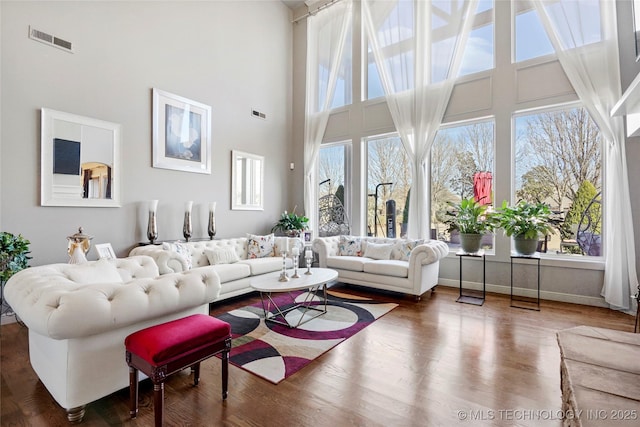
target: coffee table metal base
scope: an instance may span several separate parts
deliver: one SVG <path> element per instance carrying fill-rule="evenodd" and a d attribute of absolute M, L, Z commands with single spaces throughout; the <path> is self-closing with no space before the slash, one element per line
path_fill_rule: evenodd
<path fill-rule="evenodd" d="M 303 301 L 296 303 L 295 298 L 290 292 L 287 292 L 293 304 L 293 306 L 282 309 L 272 297 L 272 292 L 260 292 L 265 321 L 275 323 L 292 328 L 297 328 L 311 320 L 323 315 L 327 312 L 327 287 L 325 282 L 321 285 L 310 287 Z M 296 310 L 300 311 L 300 316 L 296 321 L 290 322 L 287 318 L 286 314 Z M 320 308 L 318 308 L 318 304 L 312 305 L 320 293 Z M 306 315 L 311 311 L 316 313 L 312 316 Z M 282 292 L 278 292 L 275 294 L 282 294 Z M 270 311 L 274 309 L 274 314 Z"/>

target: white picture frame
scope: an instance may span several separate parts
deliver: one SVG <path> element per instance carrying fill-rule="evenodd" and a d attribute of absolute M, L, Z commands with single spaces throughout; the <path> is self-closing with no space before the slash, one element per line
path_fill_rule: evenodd
<path fill-rule="evenodd" d="M 101 259 L 107 259 L 109 260 L 116 259 L 116 256 L 112 247 L 110 243 L 105 243 L 101 244 L 95 244 L 95 248 L 98 254 L 100 260 Z"/>
<path fill-rule="evenodd" d="M 305 230 L 302 232 L 302 236 L 303 244 L 306 246 L 310 246 L 312 242 L 313 238 L 313 234 L 312 230 Z"/>
<path fill-rule="evenodd" d="M 46 108 L 41 108 L 41 206 L 100 207 L 121 207 L 121 174 L 120 170 L 121 136 L 121 128 L 120 124 Z"/>
<path fill-rule="evenodd" d="M 205 174 L 211 174 L 211 107 L 207 105 L 173 94 L 153 88 L 153 118 L 152 123 L 153 167 Z"/>

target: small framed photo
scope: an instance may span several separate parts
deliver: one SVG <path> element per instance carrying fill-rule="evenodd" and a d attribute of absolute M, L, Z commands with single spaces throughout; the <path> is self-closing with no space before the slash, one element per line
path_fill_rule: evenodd
<path fill-rule="evenodd" d="M 313 234 L 311 230 L 304 230 L 302 236 L 304 245 L 310 245 L 312 241 L 312 234 Z"/>
<path fill-rule="evenodd" d="M 96 251 L 98 252 L 99 259 L 107 259 L 111 260 L 116 258 L 114 251 L 110 243 L 106 243 L 102 244 L 95 244 Z"/>
<path fill-rule="evenodd" d="M 153 167 L 206 174 L 211 174 L 211 107 L 201 103 L 157 89 L 153 88 L 153 128 L 152 132 L 153 148 Z"/>

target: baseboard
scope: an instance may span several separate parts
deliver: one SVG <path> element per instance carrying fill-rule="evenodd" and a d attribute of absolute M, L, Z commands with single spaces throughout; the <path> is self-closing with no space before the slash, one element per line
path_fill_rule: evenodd
<path fill-rule="evenodd" d="M 602 297 L 595 297 L 540 290 L 540 296 L 541 300 L 549 300 L 570 303 L 600 307 L 609 308 L 609 306 Z M 511 291 L 509 286 L 490 284 L 486 284 L 486 291 L 496 293 L 510 295 Z M 514 291 L 517 295 L 536 298 L 537 294 L 536 289 L 527 289 L 514 287 Z M 438 285 L 457 288 L 460 286 L 459 281 L 454 279 L 447 279 L 439 278 Z M 464 289 L 477 290 L 482 291 L 482 283 L 463 281 L 462 285 Z"/>

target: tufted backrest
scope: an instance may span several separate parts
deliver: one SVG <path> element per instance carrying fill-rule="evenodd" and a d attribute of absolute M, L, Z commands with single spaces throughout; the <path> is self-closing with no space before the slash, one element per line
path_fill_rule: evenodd
<path fill-rule="evenodd" d="M 220 279 L 213 270 L 199 270 L 146 277 L 154 270 L 149 267 L 149 261 L 155 264 L 151 258 L 141 256 L 134 259 L 116 260 L 115 280 L 104 281 L 99 277 L 90 277 L 92 283 L 82 283 L 73 279 L 81 269 L 97 265 L 104 261 L 95 261 L 84 264 L 55 264 L 31 267 L 21 271 L 12 276 L 5 286 L 5 296 L 7 301 L 30 330 L 55 339 L 65 339 L 87 336 L 122 327 L 212 302 L 218 297 L 220 290 Z M 128 271 L 133 279 L 125 283 L 116 276 L 123 271 Z"/>
<path fill-rule="evenodd" d="M 122 279 L 125 283 L 138 278 L 148 278 L 157 277 L 159 274 L 158 267 L 153 258 L 146 256 L 131 256 L 133 257 L 119 258 L 115 260 L 116 267 Z"/>
<path fill-rule="evenodd" d="M 190 251 L 192 258 L 192 268 L 200 267 L 209 265 L 209 261 L 205 253 L 205 249 L 213 249 L 225 247 L 232 247 L 240 259 L 247 259 L 247 238 L 243 237 L 241 238 L 230 238 L 215 240 L 190 242 L 186 243 Z"/>

